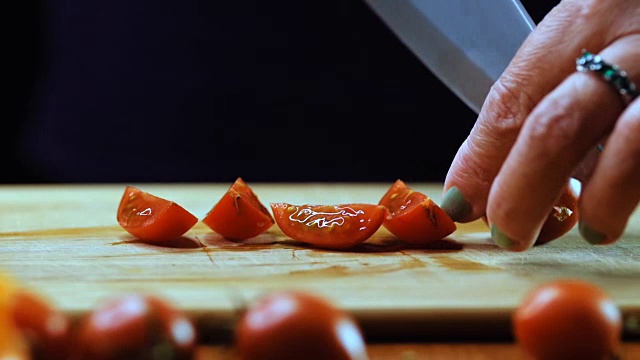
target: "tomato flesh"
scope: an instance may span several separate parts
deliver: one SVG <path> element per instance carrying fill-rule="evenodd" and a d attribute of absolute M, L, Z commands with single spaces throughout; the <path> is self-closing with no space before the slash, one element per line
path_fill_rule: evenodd
<path fill-rule="evenodd" d="M 557 239 L 571 230 L 578 223 L 578 197 L 569 182 L 564 188 L 560 196 L 556 201 L 550 213 L 545 221 L 535 242 L 534 245 L 541 245 Z"/>
<path fill-rule="evenodd" d="M 411 189 L 401 180 L 397 180 L 384 195 L 378 203 L 390 209 L 383 223 L 384 227 L 401 241 L 411 244 L 422 244 L 433 241 L 442 239 L 455 231 L 457 227 L 451 218 L 430 198 L 425 194 Z"/>
<path fill-rule="evenodd" d="M 258 197 L 254 192 L 241 178 L 237 178 L 235 182 L 201 221 L 215 232 L 228 239 L 233 240 L 243 240 L 255 237 L 267 231 L 270 227 L 274 225 L 275 221 L 269 211 L 260 201 Z"/>
<path fill-rule="evenodd" d="M 295 240 L 326 249 L 347 249 L 365 241 L 379 229 L 387 213 L 387 209 L 381 205 L 359 203 L 331 205 L 294 205 L 287 203 L 270 203 L 277 224 L 284 234 Z"/>
<path fill-rule="evenodd" d="M 127 186 L 122 197 L 118 208 L 117 219 L 118 223 L 128 232 L 140 240 L 148 242 L 158 242 L 176 239 L 184 234 L 189 230 L 198 222 L 198 218 L 176 203 L 156 196 L 131 186 Z"/>
<path fill-rule="evenodd" d="M 577 359 L 590 360 L 615 359 L 619 352 L 621 345 L 622 323 L 621 313 L 614 302 L 602 289 L 586 281 L 562 279 L 542 284 L 529 293 L 515 311 L 512 318 L 514 334 L 520 347 L 536 360 Z"/>
<path fill-rule="evenodd" d="M 293 359 L 320 360 L 330 359 L 335 360 L 364 360 L 368 358 L 364 339 L 356 321 L 347 313 L 327 300 L 316 295 L 300 291 L 281 291 L 264 296 L 246 310 L 236 326 L 235 333 L 236 346 L 241 360 L 270 360 Z"/>
<path fill-rule="evenodd" d="M 126 294 L 107 301 L 96 308 L 82 319 L 77 334 L 77 345 L 74 352 L 74 358 L 100 360 L 133 359 L 182 359 L 187 360 L 193 358 L 197 337 L 194 325 L 187 317 L 163 299 L 151 295 L 133 294 Z"/>

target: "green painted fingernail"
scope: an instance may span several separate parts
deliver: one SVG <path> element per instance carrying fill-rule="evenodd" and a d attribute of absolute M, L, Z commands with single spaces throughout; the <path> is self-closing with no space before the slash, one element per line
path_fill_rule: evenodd
<path fill-rule="evenodd" d="M 491 235 L 493 240 L 495 244 L 504 249 L 508 249 L 512 248 L 515 243 L 512 239 L 508 237 L 500 230 L 498 228 L 494 223 L 491 227 Z"/>
<path fill-rule="evenodd" d="M 449 216 L 453 221 L 459 221 L 463 219 L 470 214 L 472 209 L 471 204 L 467 202 L 460 190 L 454 186 L 449 189 L 445 194 L 442 201 L 440 206 Z"/>
<path fill-rule="evenodd" d="M 607 238 L 606 235 L 594 230 L 590 227 L 581 221 L 580 221 L 578 225 L 580 234 L 585 240 L 591 244 L 596 245 L 601 244 L 606 241 Z"/>

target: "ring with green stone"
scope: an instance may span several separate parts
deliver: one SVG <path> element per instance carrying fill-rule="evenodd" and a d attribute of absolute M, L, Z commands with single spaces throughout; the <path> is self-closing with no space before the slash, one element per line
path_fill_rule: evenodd
<path fill-rule="evenodd" d="M 597 74 L 615 88 L 623 98 L 626 104 L 627 104 L 634 100 L 638 96 L 638 92 L 636 86 L 629 78 L 626 72 L 615 65 L 610 64 L 604 61 L 600 55 L 594 54 L 582 49 L 582 56 L 576 59 L 576 70 L 583 72 L 592 72 Z"/>

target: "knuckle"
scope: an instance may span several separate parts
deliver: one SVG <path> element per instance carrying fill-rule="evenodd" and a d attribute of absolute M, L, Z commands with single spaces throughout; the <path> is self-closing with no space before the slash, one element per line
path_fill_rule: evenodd
<path fill-rule="evenodd" d="M 543 143 L 548 144 L 547 149 L 554 152 L 560 150 L 555 147 L 563 147 L 569 145 L 574 137 L 580 132 L 581 122 L 579 116 L 580 113 L 578 104 L 575 104 L 571 99 L 559 97 L 547 98 L 532 114 L 528 122 L 528 135 L 531 140 L 536 143 Z"/>
<path fill-rule="evenodd" d="M 492 131 L 485 132 L 494 135 L 498 141 L 506 135 L 514 139 L 519 132 L 524 120 L 533 107 L 533 102 L 526 91 L 527 87 L 522 85 L 520 81 L 510 76 L 504 76 L 497 81 L 492 87 L 487 97 L 487 105 L 483 116 L 492 120 L 485 122 L 486 126 L 490 126 Z"/>
<path fill-rule="evenodd" d="M 603 13 L 610 12 L 613 3 L 620 3 L 620 0 L 610 0 L 606 1 L 596 0 L 573 0 L 569 1 L 565 1 L 558 5 L 558 11 L 562 11 L 563 14 L 567 14 L 574 22 L 579 22 L 601 17 Z"/>

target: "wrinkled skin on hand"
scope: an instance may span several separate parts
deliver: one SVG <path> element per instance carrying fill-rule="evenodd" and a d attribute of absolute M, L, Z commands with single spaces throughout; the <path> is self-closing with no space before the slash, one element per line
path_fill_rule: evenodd
<path fill-rule="evenodd" d="M 633 0 L 564 0 L 550 12 L 526 40 L 502 75 L 492 88 L 469 136 L 461 146 L 451 166 L 445 181 L 445 191 L 456 186 L 467 204 L 467 211 L 453 220 L 466 223 L 485 216 L 490 219 L 493 239 L 499 246 L 515 251 L 524 251 L 532 246 L 550 210 L 570 177 L 582 178 L 582 189 L 579 201 L 580 233 L 592 244 L 610 244 L 621 238 L 630 216 L 640 201 L 640 97 L 628 103 L 603 79 L 593 73 L 577 72 L 575 62 L 584 49 L 625 70 L 632 81 L 640 85 L 640 2 Z M 594 150 L 601 143 L 605 145 L 602 154 Z"/>

